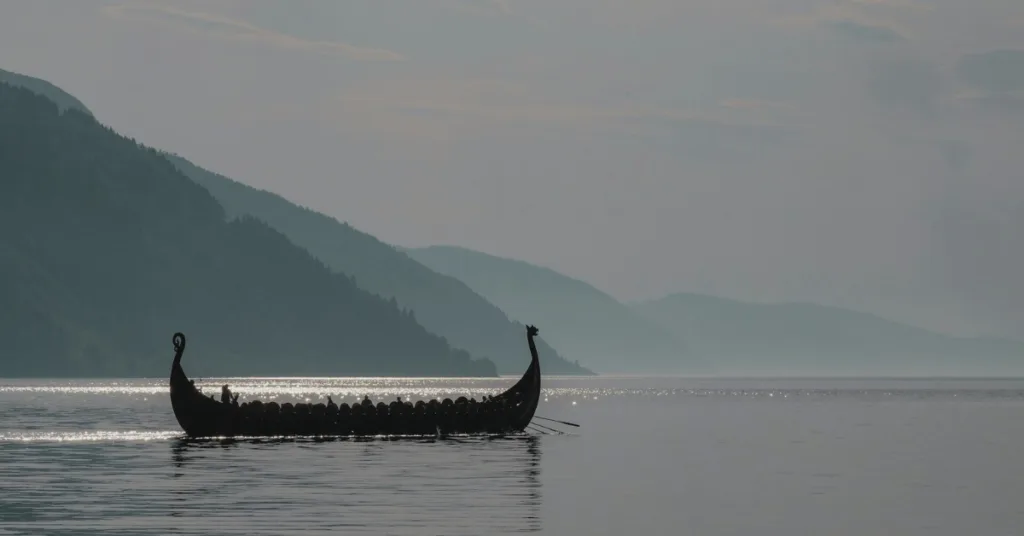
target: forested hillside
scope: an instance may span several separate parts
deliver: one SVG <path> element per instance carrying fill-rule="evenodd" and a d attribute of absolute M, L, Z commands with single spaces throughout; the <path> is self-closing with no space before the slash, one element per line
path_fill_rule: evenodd
<path fill-rule="evenodd" d="M 189 335 L 188 369 L 194 374 L 367 375 L 495 375 L 493 362 L 476 360 L 419 325 L 412 314 L 357 287 L 348 277 L 336 274 L 273 228 L 250 217 L 227 221 L 223 209 L 208 191 L 183 175 L 166 157 L 102 126 L 86 113 L 73 109 L 62 112 L 56 103 L 31 91 L 0 82 L 0 376 L 109 376 L 166 375 L 172 355 L 169 336 L 178 329 Z"/>
<path fill-rule="evenodd" d="M 21 74 L 0 69 L 0 83 L 6 83 L 17 87 L 21 87 L 48 98 L 56 103 L 62 111 L 69 109 L 77 110 L 92 116 L 91 111 L 78 99 L 56 86 L 47 81 L 37 78 Z"/>

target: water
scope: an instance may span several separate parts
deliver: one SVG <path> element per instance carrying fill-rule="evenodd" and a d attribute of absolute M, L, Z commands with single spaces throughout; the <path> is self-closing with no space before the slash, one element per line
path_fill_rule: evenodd
<path fill-rule="evenodd" d="M 355 534 L 434 535 L 535 533 L 565 535 L 794 535 L 798 534 L 1009 535 L 1024 531 L 1024 468 L 1019 451 L 1024 438 L 1024 380 L 733 380 L 613 378 L 547 378 L 539 415 L 581 423 L 568 434 L 511 439 L 183 442 L 169 406 L 165 380 L 59 381 L 0 379 L 0 534 Z M 211 393 L 227 382 L 245 398 L 316 401 L 330 393 L 338 403 L 362 396 L 415 399 L 451 394 L 493 395 L 515 380 L 322 379 L 280 380 L 198 380 Z"/>

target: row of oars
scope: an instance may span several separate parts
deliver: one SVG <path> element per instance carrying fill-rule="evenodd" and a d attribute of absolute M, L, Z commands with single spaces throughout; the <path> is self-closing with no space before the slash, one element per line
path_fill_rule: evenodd
<path fill-rule="evenodd" d="M 544 435 L 561 434 L 565 434 L 566 432 L 534 422 L 531 422 L 527 427 L 532 431 Z M 580 428 L 580 425 L 573 423 L 539 416 L 535 416 L 534 418 L 569 426 Z"/>

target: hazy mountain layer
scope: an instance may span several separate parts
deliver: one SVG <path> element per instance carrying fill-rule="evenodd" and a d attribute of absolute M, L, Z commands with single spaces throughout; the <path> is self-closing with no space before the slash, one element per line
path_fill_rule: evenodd
<path fill-rule="evenodd" d="M 529 360 L 523 325 L 509 320 L 505 313 L 456 279 L 436 273 L 389 245 L 336 219 L 296 205 L 276 194 L 251 187 L 201 168 L 178 156 L 169 156 L 172 162 L 189 177 L 209 190 L 224 207 L 229 217 L 251 215 L 266 222 L 325 263 L 333 270 L 352 276 L 359 287 L 388 299 L 394 299 L 399 306 L 413 311 L 418 322 L 431 331 L 443 336 L 454 345 L 495 362 L 500 373 L 520 374 Z M 542 356 L 545 374 L 593 374 L 588 370 L 567 361 L 543 341 L 538 339 L 538 349 Z M 522 317 L 523 322 L 536 323 L 545 335 L 556 328 L 544 325 L 537 319 Z"/>
<path fill-rule="evenodd" d="M 170 335 L 179 329 L 189 335 L 188 365 L 192 374 L 377 375 L 495 375 L 493 362 L 475 360 L 418 324 L 410 313 L 357 287 L 350 278 L 337 274 L 267 224 L 248 217 L 225 222 L 225 212 L 209 192 L 185 176 L 161 154 L 115 133 L 75 108 L 62 113 L 56 103 L 31 91 L 0 83 L 0 341 L 0 376 L 167 375 L 171 357 Z"/>
<path fill-rule="evenodd" d="M 871 314 L 807 303 L 747 303 L 703 295 L 680 293 L 657 300 L 634 305 L 635 310 L 685 338 L 693 352 L 713 363 L 720 372 L 728 374 L 819 375 L 849 374 L 854 375 L 999 375 L 1024 373 L 1024 343 L 1000 339 L 958 338 L 887 320 Z"/>
<path fill-rule="evenodd" d="M 548 339 L 567 356 L 599 372 L 658 372 L 691 373 L 707 371 L 706 366 L 693 358 L 682 341 L 666 329 L 649 321 L 618 301 L 588 284 L 547 269 L 519 261 L 497 257 L 458 247 L 434 246 L 426 248 L 405 250 L 412 258 L 441 273 L 455 277 L 517 319 L 530 321 L 548 327 Z"/>
<path fill-rule="evenodd" d="M 38 94 L 48 98 L 57 104 L 62 111 L 69 109 L 74 109 L 89 115 L 92 115 L 91 111 L 78 99 L 51 83 L 41 79 L 0 69 L 0 83 L 6 83 L 11 85 L 28 89 Z"/>

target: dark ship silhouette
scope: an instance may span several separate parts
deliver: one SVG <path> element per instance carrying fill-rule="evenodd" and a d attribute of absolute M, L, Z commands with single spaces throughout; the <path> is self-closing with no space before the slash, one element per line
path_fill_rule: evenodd
<path fill-rule="evenodd" d="M 535 326 L 527 326 L 527 337 L 532 359 L 528 369 L 517 383 L 502 393 L 479 402 L 460 397 L 456 400 L 407 402 L 373 403 L 367 399 L 357 404 L 299 404 L 253 401 L 238 405 L 236 397 L 218 401 L 199 392 L 182 368 L 181 360 L 186 344 L 185 335 L 179 332 L 173 335 L 175 354 L 170 376 L 170 397 L 175 417 L 187 436 L 194 438 L 224 437 L 333 436 L 418 436 L 490 434 L 495 435 L 522 433 L 533 418 L 540 400 L 541 376 L 539 360 L 534 338 L 539 332 Z"/>

